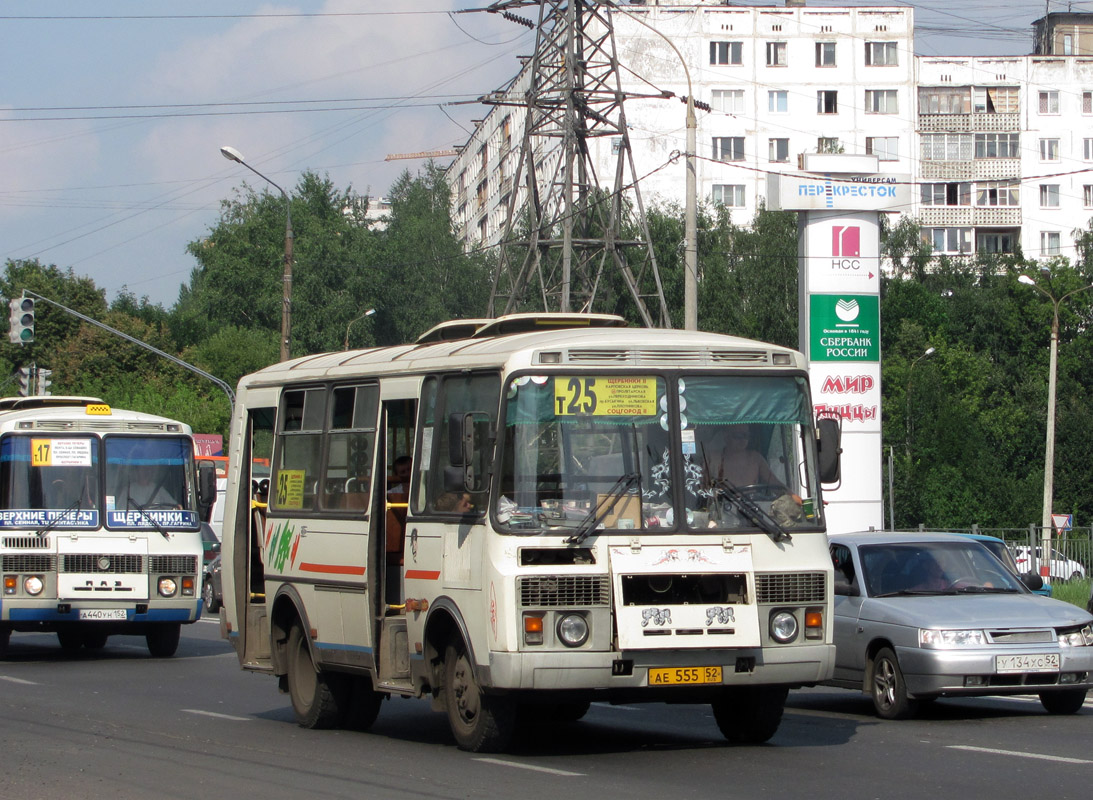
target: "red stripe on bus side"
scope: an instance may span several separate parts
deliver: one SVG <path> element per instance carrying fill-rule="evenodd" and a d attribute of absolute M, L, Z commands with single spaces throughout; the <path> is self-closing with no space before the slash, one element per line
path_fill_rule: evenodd
<path fill-rule="evenodd" d="M 302 571 L 330 574 L 364 575 L 365 571 L 365 567 L 361 566 L 347 565 L 337 565 L 315 564 L 303 562 L 298 567 Z"/>
<path fill-rule="evenodd" d="M 407 570 L 404 575 L 405 579 L 439 580 L 440 572 L 438 571 L 414 570 Z"/>

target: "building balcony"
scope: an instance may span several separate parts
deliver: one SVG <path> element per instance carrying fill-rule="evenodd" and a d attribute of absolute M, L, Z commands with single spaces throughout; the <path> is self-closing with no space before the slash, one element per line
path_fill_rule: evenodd
<path fill-rule="evenodd" d="M 1022 225 L 1022 213 L 1020 207 L 1010 207 L 984 206 L 973 208 L 973 225 L 980 227 L 986 226 L 1013 227 Z"/>
<path fill-rule="evenodd" d="M 994 113 L 979 112 L 966 114 L 933 114 L 919 113 L 918 118 L 918 131 L 923 132 L 1020 132 L 1020 121 L 1018 112 Z"/>
<path fill-rule="evenodd" d="M 948 206 L 924 206 L 919 208 L 918 217 L 921 227 L 1016 227 L 1022 225 L 1022 216 L 1020 207 L 998 207 Z"/>
<path fill-rule="evenodd" d="M 936 161 L 924 160 L 920 162 L 920 174 L 923 181 L 965 181 L 1014 179 L 1020 177 L 1020 159 L 975 159 L 973 160 L 954 160 Z"/>

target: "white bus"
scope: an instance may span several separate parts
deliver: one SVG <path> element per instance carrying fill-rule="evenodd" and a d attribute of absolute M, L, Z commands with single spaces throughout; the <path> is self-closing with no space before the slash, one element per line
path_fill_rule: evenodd
<path fill-rule="evenodd" d="M 152 656 L 171 657 L 178 646 L 181 625 L 194 622 L 201 616 L 202 541 L 198 522 L 212 500 L 215 473 L 211 462 L 197 474 L 190 428 L 182 423 L 157 416 L 112 408 L 97 398 L 44 396 L 0 399 L 0 569 L 4 586 L 0 600 L 0 657 L 6 651 L 12 632 L 55 632 L 64 650 L 100 649 L 113 634 L 144 635 Z"/>
<path fill-rule="evenodd" d="M 765 742 L 778 728 L 788 688 L 820 682 L 832 675 L 832 565 L 827 551 L 820 483 L 837 477 L 837 423 L 814 423 L 804 358 L 792 349 L 707 333 L 625 328 L 619 316 L 541 314 L 445 323 L 411 345 L 313 355 L 274 365 L 240 380 L 232 429 L 224 534 L 222 634 L 232 641 L 243 668 L 276 675 L 302 727 L 368 727 L 389 696 L 427 697 L 446 714 L 458 746 L 475 752 L 506 749 L 519 717 L 546 723 L 580 718 L 593 701 L 711 703 L 722 734 L 734 742 Z M 256 479 L 247 465 L 272 457 L 268 482 Z"/>

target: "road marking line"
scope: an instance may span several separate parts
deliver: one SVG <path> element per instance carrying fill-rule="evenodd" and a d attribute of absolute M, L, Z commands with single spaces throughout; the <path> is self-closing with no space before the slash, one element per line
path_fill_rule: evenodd
<path fill-rule="evenodd" d="M 6 676 L 0 676 L 0 680 L 8 681 L 8 682 L 25 685 L 40 685 L 39 683 L 32 681 Z"/>
<path fill-rule="evenodd" d="M 948 749 L 954 749 L 987 753 L 1001 755 L 1027 758 L 1073 764 L 1093 764 L 1093 760 L 1089 760 L 1041 754 L 1030 753 L 972 746 L 962 745 L 949 745 Z"/>
<path fill-rule="evenodd" d="M 201 710 L 189 709 L 182 709 L 183 712 L 199 715 L 235 721 L 249 721 L 252 719 L 248 717 L 233 716 L 225 714 Z"/>
<path fill-rule="evenodd" d="M 581 773 L 515 762 L 499 759 L 481 757 L 472 759 L 481 762 L 546 773 L 566 777 L 583 777 L 586 773 Z"/>

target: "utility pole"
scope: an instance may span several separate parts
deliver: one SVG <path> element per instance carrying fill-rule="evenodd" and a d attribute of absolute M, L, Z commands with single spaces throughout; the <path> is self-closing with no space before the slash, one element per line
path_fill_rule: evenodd
<path fill-rule="evenodd" d="M 626 124 L 611 10 L 597 0 L 497 0 L 485 10 L 537 31 L 535 51 L 521 75 L 509 86 L 482 98 L 483 103 L 520 109 L 525 120 L 515 170 L 511 173 L 506 221 L 502 232 L 500 261 L 489 303 L 489 316 L 536 307 L 552 311 L 592 311 L 605 274 L 611 269 L 620 275 L 645 327 L 667 327 L 671 324 L 640 193 Z M 591 148 L 596 139 L 608 139 L 615 159 L 611 185 L 601 187 Z M 623 237 L 625 198 L 630 200 L 635 232 L 632 238 Z M 537 24 L 511 12 L 537 6 Z M 479 169 L 488 170 L 485 157 Z"/>

